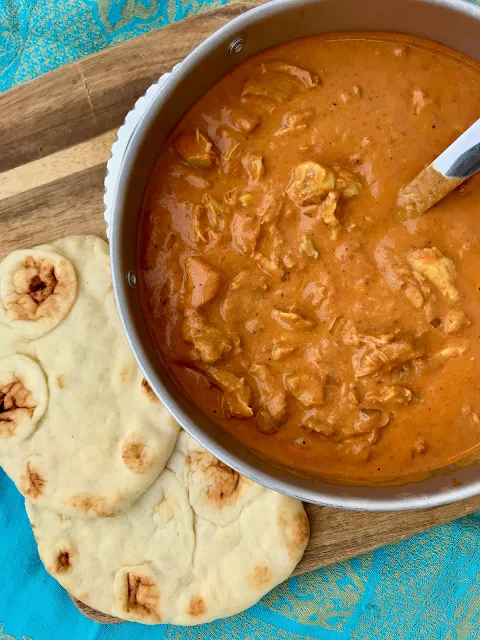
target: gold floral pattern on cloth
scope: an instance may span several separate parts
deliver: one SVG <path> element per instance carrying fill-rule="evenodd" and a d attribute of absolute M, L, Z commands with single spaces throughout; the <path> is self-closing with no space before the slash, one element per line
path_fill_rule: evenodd
<path fill-rule="evenodd" d="M 22 634 L 22 636 L 17 638 L 16 637 L 9 634 L 4 633 L 3 630 L 3 624 L 0 623 L 0 640 L 33 640 L 33 638 L 28 637 Z"/>
<path fill-rule="evenodd" d="M 135 19 L 143 21 L 150 20 L 160 9 L 161 2 L 157 0 L 152 0 L 148 2 L 143 2 L 140 0 L 126 0 L 123 2 L 115 2 L 115 0 L 96 0 L 98 11 L 98 15 L 107 31 L 112 32 L 117 29 L 123 29 Z"/>
<path fill-rule="evenodd" d="M 0 92 L 59 67 L 131 38 L 204 11 L 213 9 L 227 3 L 227 0 L 0 0 Z"/>

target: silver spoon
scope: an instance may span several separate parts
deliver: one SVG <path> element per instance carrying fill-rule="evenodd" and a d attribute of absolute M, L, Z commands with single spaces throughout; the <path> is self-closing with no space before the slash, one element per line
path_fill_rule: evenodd
<path fill-rule="evenodd" d="M 403 220 L 418 217 L 424 213 L 454 189 L 480 169 L 480 118 L 456 140 L 425 169 L 418 174 L 412 181 L 400 190 L 397 199 L 398 217 Z"/>

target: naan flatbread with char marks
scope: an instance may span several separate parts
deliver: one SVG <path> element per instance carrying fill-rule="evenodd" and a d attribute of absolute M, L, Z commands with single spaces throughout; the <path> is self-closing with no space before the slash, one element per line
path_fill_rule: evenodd
<path fill-rule="evenodd" d="M 272 491 L 250 481 L 220 462 L 185 433 L 181 432 L 178 442 L 166 468 L 149 490 L 125 513 L 109 519 L 88 520 L 62 516 L 27 502 L 27 509 L 41 558 L 47 570 L 76 598 L 99 611 L 127 620 L 148 624 L 167 623 L 181 625 L 194 625 L 233 615 L 256 603 L 262 596 L 290 575 L 303 554 L 309 535 L 309 523 L 301 502 Z"/>
<path fill-rule="evenodd" d="M 140 372 L 123 333 L 115 304 L 111 280 L 108 245 L 100 239 L 90 235 L 65 238 L 31 250 L 14 251 L 0 265 L 0 464 L 26 498 L 43 507 L 65 514 L 88 518 L 112 516 L 130 507 L 151 485 L 163 469 L 174 447 L 179 427 L 151 390 Z"/>

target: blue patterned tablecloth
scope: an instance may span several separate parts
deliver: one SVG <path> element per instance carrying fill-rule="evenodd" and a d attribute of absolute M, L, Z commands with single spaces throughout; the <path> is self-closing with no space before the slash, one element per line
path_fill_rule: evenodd
<path fill-rule="evenodd" d="M 131 623 L 111 626 L 101 626 L 86 619 L 75 609 L 66 593 L 45 571 L 39 560 L 21 497 L 0 469 L 0 640 L 194 640 L 300 640 L 311 638 L 332 640 L 480 640 L 480 512 L 402 542 L 338 565 L 291 579 L 269 594 L 256 606 L 236 617 L 195 628 L 163 626 L 147 627 Z M 111 45 L 185 17 L 197 11 L 223 4 L 224 0 L 48 0 L 0 0 L 0 91 Z"/>

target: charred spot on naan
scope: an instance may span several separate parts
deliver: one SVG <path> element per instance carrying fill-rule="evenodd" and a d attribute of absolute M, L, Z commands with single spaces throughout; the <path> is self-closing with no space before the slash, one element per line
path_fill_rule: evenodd
<path fill-rule="evenodd" d="M 122 448 L 122 459 L 126 468 L 137 474 L 142 474 L 149 470 L 152 467 L 156 460 L 156 456 L 149 444 L 144 438 L 137 434 L 133 433 L 127 437 Z"/>
<path fill-rule="evenodd" d="M 104 497 L 86 493 L 79 493 L 71 496 L 68 500 L 68 506 L 73 509 L 80 512 L 86 517 L 90 517 L 94 516 L 99 517 L 113 517 L 115 514 L 115 509 L 109 505 L 107 499 Z"/>
<path fill-rule="evenodd" d="M 208 502 L 219 510 L 236 503 L 242 496 L 245 479 L 238 473 L 217 459 L 206 451 L 202 452 L 190 452 L 185 463 L 192 473 L 200 472 L 205 478 L 205 490 Z"/>
<path fill-rule="evenodd" d="M 73 552 L 71 548 L 64 548 L 59 551 L 56 556 L 55 562 L 54 573 L 57 574 L 62 574 L 66 573 L 71 570 L 72 566 Z"/>
<path fill-rule="evenodd" d="M 53 295 L 58 283 L 53 266 L 49 263 L 47 259 L 35 259 L 32 257 L 27 257 L 20 268 L 15 272 L 14 281 L 17 296 L 16 300 L 11 302 L 7 308 L 9 308 L 13 316 L 23 320 L 35 320 L 40 312 L 40 307 Z M 52 312 L 55 312 L 57 305 L 55 300 L 55 304 L 50 303 Z"/>
<path fill-rule="evenodd" d="M 264 565 L 257 565 L 254 570 L 252 574 L 249 576 L 248 581 L 254 588 L 259 589 L 263 589 L 272 583 L 273 574 L 271 570 L 268 566 Z"/>
<path fill-rule="evenodd" d="M 46 408 L 48 399 L 48 391 L 44 373 L 39 364 L 27 356 L 17 354 L 0 360 L 0 439 L 7 439 L 14 436 L 25 437 L 29 435 L 42 416 Z"/>
<path fill-rule="evenodd" d="M 56 383 L 59 389 L 65 389 L 67 386 L 67 381 L 65 376 L 61 374 L 60 374 L 56 376 Z"/>
<path fill-rule="evenodd" d="M 134 619 L 140 622 L 144 622 L 156 624 L 161 622 L 161 617 L 158 609 L 160 601 L 160 590 L 156 581 L 141 567 L 136 568 L 123 569 L 117 574 L 116 581 L 116 598 L 120 611 L 130 619 Z"/>
<path fill-rule="evenodd" d="M 66 318 L 77 297 L 77 279 L 72 264 L 64 257 L 56 253 L 35 249 L 12 252 L 0 265 L 0 297 L 6 322 L 21 334 L 32 338 L 46 334 Z"/>
<path fill-rule="evenodd" d="M 8 438 L 14 434 L 18 425 L 25 419 L 31 419 L 35 410 L 34 401 L 31 393 L 25 386 L 24 382 L 21 378 L 16 381 L 4 385 L 0 385 L 0 438 Z"/>
<path fill-rule="evenodd" d="M 40 472 L 35 466 L 33 462 L 27 461 L 24 472 L 20 478 L 19 489 L 23 495 L 35 500 L 43 496 L 45 492 L 46 480 Z"/>
<path fill-rule="evenodd" d="M 145 378 L 142 378 L 141 385 L 141 389 L 144 395 L 149 401 L 153 403 L 155 402 L 159 402 L 158 398 L 157 397 L 149 384 Z"/>
<path fill-rule="evenodd" d="M 200 595 L 196 595 L 191 598 L 189 605 L 187 609 L 187 615 L 194 617 L 198 617 L 204 615 L 206 611 L 206 605 L 204 599 Z"/>

